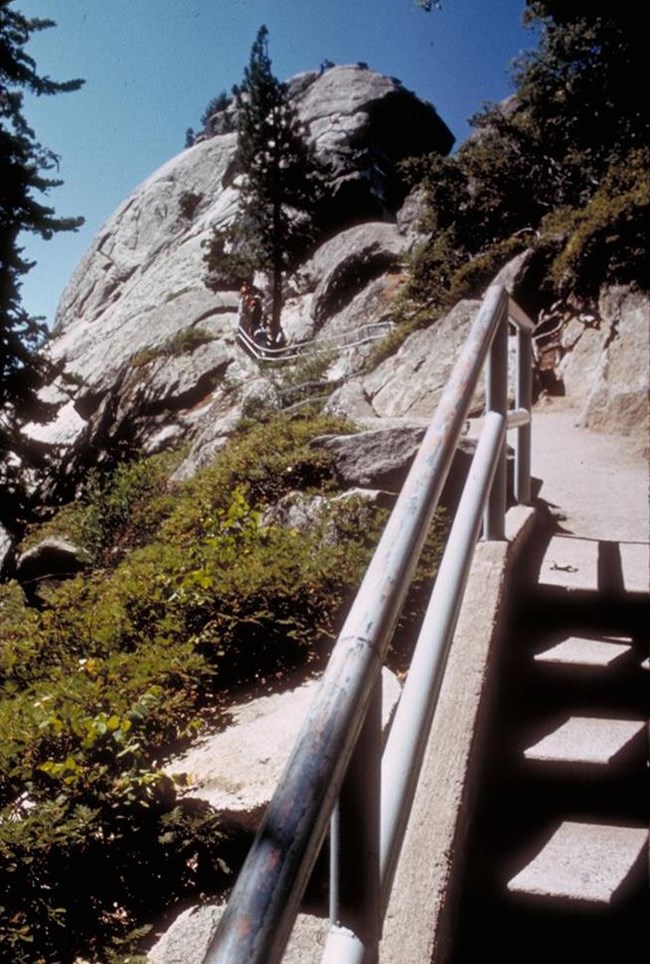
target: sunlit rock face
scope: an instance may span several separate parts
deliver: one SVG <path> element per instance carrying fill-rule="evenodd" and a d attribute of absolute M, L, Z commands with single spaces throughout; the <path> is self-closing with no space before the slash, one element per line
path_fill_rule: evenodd
<path fill-rule="evenodd" d="M 127 442 L 151 453 L 173 444 L 197 440 L 202 456 L 190 459 L 182 474 L 191 474 L 223 443 L 237 421 L 251 384 L 259 378 L 257 366 L 236 344 L 238 292 L 205 286 L 204 246 L 215 226 L 225 226 L 237 209 L 236 134 L 217 116 L 197 143 L 160 167 L 120 205 L 98 234 L 70 280 L 58 309 L 49 352 L 69 381 L 48 387 L 49 398 L 60 398 L 59 414 L 48 426 L 27 426 L 28 434 L 57 447 L 59 468 L 47 496 L 70 487 L 84 466 L 101 460 L 106 449 Z M 391 316 L 404 257 L 415 238 L 418 205 L 407 195 L 396 165 L 406 156 L 435 150 L 447 153 L 454 139 L 433 108 L 403 88 L 400 82 L 356 64 L 307 73 L 292 79 L 287 86 L 305 130 L 330 169 L 330 200 L 320 242 L 293 279 L 288 278 L 282 324 L 289 341 L 328 336 Z M 350 353 L 337 375 L 355 373 L 365 353 Z M 196 329 L 202 333 L 198 341 L 185 336 Z"/>

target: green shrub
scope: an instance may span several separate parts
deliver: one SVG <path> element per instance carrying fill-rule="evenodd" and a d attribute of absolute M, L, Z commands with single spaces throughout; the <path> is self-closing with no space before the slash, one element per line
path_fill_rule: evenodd
<path fill-rule="evenodd" d="M 573 293 L 587 297 L 595 297 L 601 285 L 606 282 L 627 283 L 633 281 L 642 283 L 647 274 L 648 227 L 650 215 L 650 185 L 647 174 L 650 164 L 650 151 L 646 149 L 632 152 L 624 161 L 613 164 L 593 197 L 583 208 L 559 211 L 543 225 L 551 247 L 559 241 L 559 251 L 550 265 L 550 274 L 557 291 L 562 295 Z"/>
<path fill-rule="evenodd" d="M 79 955 L 104 961 L 121 960 L 143 932 L 135 926 L 181 896 L 224 886 L 217 871 L 226 841 L 214 812 L 188 810 L 158 767 L 164 753 L 196 732 L 200 719 L 218 712 L 237 690 L 290 677 L 299 666 L 313 668 L 327 650 L 353 586 L 358 583 L 381 519 L 374 512 L 363 519 L 352 505 L 337 508 L 304 533 L 262 524 L 260 507 L 300 484 L 322 492 L 334 487 L 328 456 L 308 444 L 314 435 L 345 429 L 336 419 L 284 417 L 245 427 L 209 469 L 187 484 L 170 491 L 166 474 L 174 463 L 166 459 L 138 460 L 90 481 L 81 504 L 63 509 L 47 526 L 88 546 L 96 567 L 51 589 L 41 611 L 28 608 L 17 583 L 0 587 L 0 818 L 1 941 L 15 961 L 72 961 Z"/>
<path fill-rule="evenodd" d="M 198 193 L 187 190 L 181 193 L 179 200 L 179 209 L 181 218 L 188 221 L 192 221 L 197 208 L 203 199 L 203 195 Z"/>
<path fill-rule="evenodd" d="M 105 565 L 118 558 L 123 551 L 144 544 L 152 538 L 161 522 L 174 508 L 174 496 L 168 484 L 169 474 L 176 461 L 173 455 L 164 454 L 119 465 L 107 476 L 98 471 L 91 472 L 82 493 L 78 525 L 78 535 L 81 544 L 90 554 L 95 563 Z"/>
<path fill-rule="evenodd" d="M 172 357 L 190 353 L 202 345 L 214 340 L 214 336 L 206 329 L 195 326 L 190 326 L 180 330 L 161 344 L 145 348 L 133 356 L 131 360 L 131 368 L 142 368 L 154 361 L 161 358 Z"/>

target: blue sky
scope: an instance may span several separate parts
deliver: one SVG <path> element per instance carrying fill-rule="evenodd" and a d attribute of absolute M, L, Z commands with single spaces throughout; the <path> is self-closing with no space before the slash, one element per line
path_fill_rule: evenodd
<path fill-rule="evenodd" d="M 127 195 L 155 169 L 182 149 L 187 127 L 199 127 L 199 119 L 210 98 L 240 82 L 259 25 L 267 24 L 274 73 L 281 79 L 318 66 L 325 59 L 341 64 L 365 61 L 372 69 L 400 78 L 405 86 L 433 104 L 460 142 L 468 133 L 467 119 L 487 100 L 498 100 L 510 92 L 509 65 L 519 52 L 534 45 L 534 37 L 520 26 L 524 0 L 443 0 L 443 8 L 426 15 L 408 0 L 114 0 L 15 0 L 14 6 L 28 16 L 52 18 L 58 26 L 34 36 L 27 51 L 36 59 L 39 72 L 58 80 L 82 77 L 86 82 L 80 92 L 26 100 L 25 112 L 40 141 L 61 156 L 59 173 L 65 184 L 49 193 L 49 201 L 60 215 L 83 215 L 87 223 L 76 234 L 60 234 L 47 243 L 26 237 L 25 251 L 38 265 L 23 279 L 22 296 L 27 309 L 52 321 L 58 299 L 74 268 L 102 224 Z"/>

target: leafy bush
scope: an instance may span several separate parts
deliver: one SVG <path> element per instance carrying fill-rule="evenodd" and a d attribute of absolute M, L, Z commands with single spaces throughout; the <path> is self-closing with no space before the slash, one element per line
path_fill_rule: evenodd
<path fill-rule="evenodd" d="M 650 164 L 650 149 L 633 151 L 624 161 L 613 164 L 593 197 L 583 208 L 561 211 L 549 218 L 545 225 L 546 245 L 559 250 L 551 264 L 550 273 L 556 289 L 562 296 L 572 292 L 587 297 L 595 297 L 602 281 L 625 283 L 632 281 L 643 282 L 646 276 L 650 198 L 650 186 L 647 175 Z"/>
<path fill-rule="evenodd" d="M 195 326 L 191 326 L 180 330 L 160 345 L 143 349 L 131 359 L 131 367 L 140 368 L 159 358 L 172 357 L 192 352 L 202 345 L 214 340 L 214 336 L 207 330 Z"/>
<path fill-rule="evenodd" d="M 68 507 L 47 525 L 51 531 L 72 531 L 92 550 L 96 568 L 50 590 L 44 609 L 30 610 L 15 582 L 0 587 L 0 801 L 0 888 L 3 910 L 0 941 L 16 962 L 73 961 L 79 954 L 102 961 L 121 960 L 143 933 L 135 926 L 184 894 L 212 892 L 225 884 L 220 866 L 228 841 L 214 811 L 177 800 L 175 786 L 159 769 L 164 753 L 196 732 L 200 720 L 218 713 L 237 689 L 290 676 L 298 666 L 313 666 L 324 657 L 350 592 L 359 579 L 382 519 L 348 505 L 322 518 L 309 534 L 262 524 L 260 507 L 300 484 L 323 492 L 334 487 L 327 455 L 308 445 L 313 435 L 344 428 L 337 420 L 318 418 L 277 418 L 244 429 L 203 475 L 170 492 L 165 474 L 173 463 L 159 457 L 121 466 L 108 478 L 95 477 L 78 507 Z"/>
<path fill-rule="evenodd" d="M 190 222 L 193 218 L 197 208 L 203 199 L 203 195 L 189 190 L 181 193 L 179 200 L 179 207 L 181 218 Z"/>
<path fill-rule="evenodd" d="M 560 4 L 552 0 L 527 0 L 526 20 L 537 29 L 538 46 L 514 65 L 515 94 L 501 104 L 489 105 L 472 120 L 476 131 L 451 159 L 435 155 L 407 162 L 406 174 L 424 188 L 427 205 L 422 227 L 430 239 L 414 254 L 406 313 L 413 315 L 413 304 L 436 310 L 474 292 L 511 256 L 526 245 L 536 244 L 539 262 L 547 255 L 548 274 L 544 299 L 592 296 L 602 284 L 616 279 L 647 285 L 643 251 L 646 246 L 648 111 L 641 95 L 644 57 L 633 15 L 625 6 Z"/>

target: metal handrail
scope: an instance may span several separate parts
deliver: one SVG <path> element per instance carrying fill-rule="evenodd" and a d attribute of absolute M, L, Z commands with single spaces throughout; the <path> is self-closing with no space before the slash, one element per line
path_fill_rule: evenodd
<path fill-rule="evenodd" d="M 366 324 L 350 332 L 346 332 L 336 336 L 315 339 L 279 347 L 262 347 L 240 325 L 237 329 L 237 338 L 249 353 L 259 361 L 281 364 L 300 359 L 307 351 L 317 353 L 348 348 L 359 347 L 389 334 L 395 327 L 392 321 L 384 321 Z"/>
<path fill-rule="evenodd" d="M 504 538 L 507 405 L 507 321 L 516 325 L 519 345 L 516 392 L 515 497 L 525 504 L 530 496 L 531 335 L 534 326 L 501 287 L 491 287 L 487 293 L 400 494 L 343 627 L 313 703 L 205 958 L 206 964 L 276 964 L 281 960 L 305 889 L 332 817 L 330 932 L 323 959 L 331 964 L 372 964 L 377 961 L 381 928 L 408 814 L 482 516 L 485 539 Z M 456 514 L 406 683 L 383 755 L 381 747 L 381 668 L 461 434 L 477 383 L 488 353 L 484 428 Z"/>

